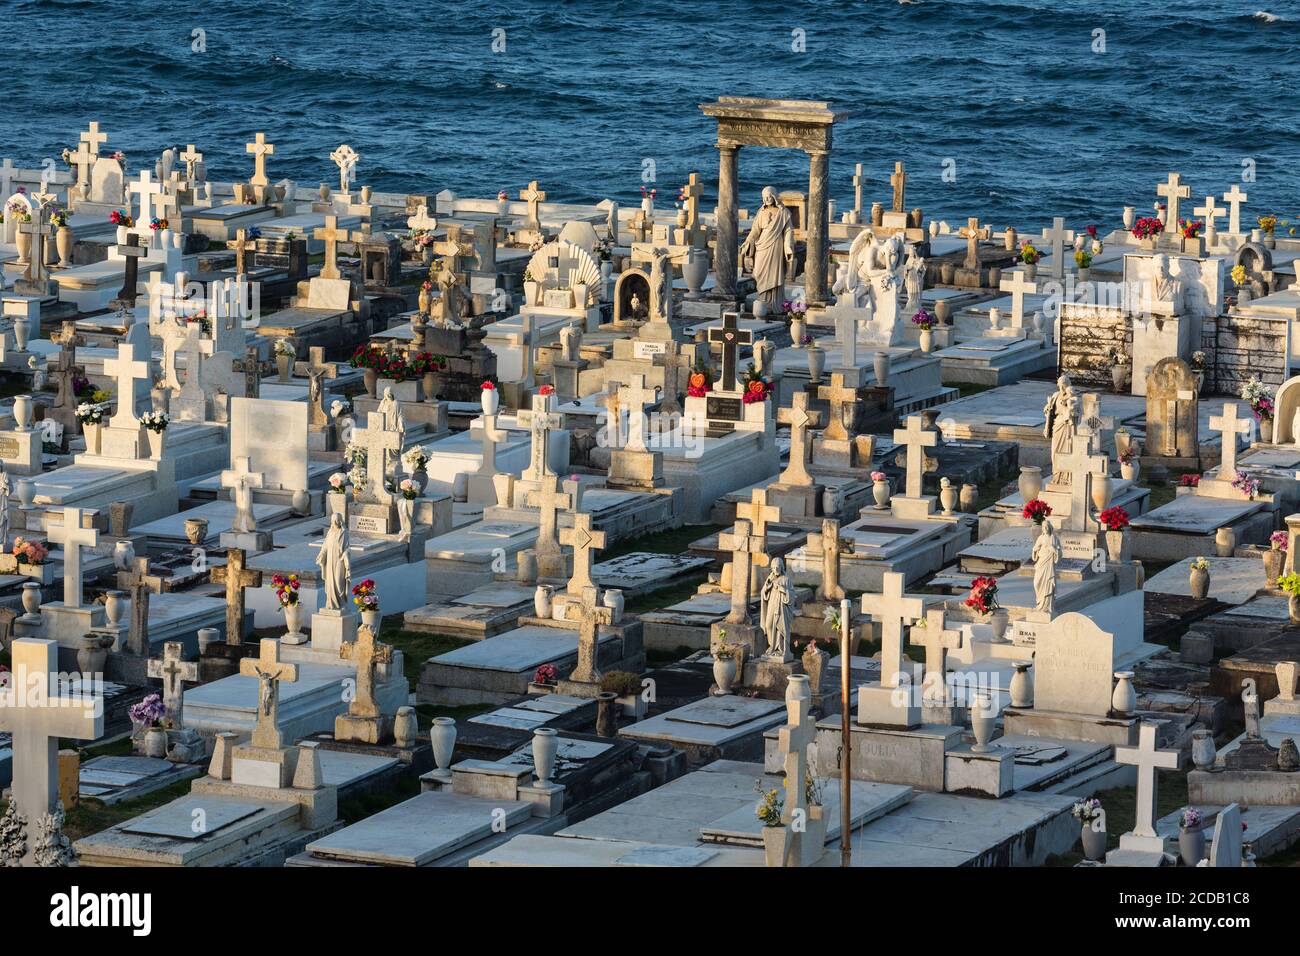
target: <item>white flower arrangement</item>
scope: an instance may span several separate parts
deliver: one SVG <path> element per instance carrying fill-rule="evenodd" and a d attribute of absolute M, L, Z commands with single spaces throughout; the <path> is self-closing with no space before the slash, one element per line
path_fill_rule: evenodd
<path fill-rule="evenodd" d="M 105 412 L 105 408 L 102 404 L 90 403 L 80 403 L 76 409 L 76 416 L 78 421 L 83 425 L 98 425 L 102 423 Z"/>
<path fill-rule="evenodd" d="M 362 467 L 367 463 L 368 453 L 364 446 L 354 443 L 349 443 L 346 447 L 344 454 L 345 459 L 357 467 Z"/>
<path fill-rule="evenodd" d="M 277 339 L 274 343 L 273 348 L 274 354 L 278 356 L 294 357 L 296 352 L 293 346 L 288 340 L 282 339 Z"/>
<path fill-rule="evenodd" d="M 166 430 L 170 422 L 170 419 L 167 413 L 159 411 L 150 411 L 141 415 L 140 419 L 145 428 L 151 431 L 160 433 Z"/>
<path fill-rule="evenodd" d="M 345 493 L 349 483 L 349 476 L 343 472 L 335 472 L 329 476 L 329 491 L 336 493 Z"/>
<path fill-rule="evenodd" d="M 403 465 L 411 472 L 422 470 L 429 460 L 429 456 L 421 445 L 415 445 L 402 454 L 402 459 Z"/>
<path fill-rule="evenodd" d="M 399 483 L 398 488 L 403 497 L 409 500 L 419 497 L 420 493 L 420 487 L 418 483 L 412 479 L 406 478 Z"/>

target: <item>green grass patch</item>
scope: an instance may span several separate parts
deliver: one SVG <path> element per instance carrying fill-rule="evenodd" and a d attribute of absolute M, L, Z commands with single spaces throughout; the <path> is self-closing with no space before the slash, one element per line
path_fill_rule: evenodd
<path fill-rule="evenodd" d="M 381 625 L 380 640 L 401 650 L 404 655 L 404 672 L 409 681 L 418 682 L 421 665 L 431 657 L 435 657 L 475 642 L 469 639 L 454 636 L 405 630 L 400 627 L 400 617 L 395 616 L 390 619 L 393 623 L 385 623 Z"/>
<path fill-rule="evenodd" d="M 686 554 L 691 543 L 723 529 L 722 525 L 687 525 L 673 530 L 652 533 L 621 542 L 609 549 L 601 550 L 599 560 L 603 562 L 622 555 L 635 552 L 643 552 L 667 554 Z"/>
<path fill-rule="evenodd" d="M 403 774 L 392 787 L 379 791 L 368 792 L 340 802 L 338 809 L 341 820 L 348 825 L 358 822 L 379 812 L 420 794 L 420 784 L 418 779 L 408 774 Z"/>

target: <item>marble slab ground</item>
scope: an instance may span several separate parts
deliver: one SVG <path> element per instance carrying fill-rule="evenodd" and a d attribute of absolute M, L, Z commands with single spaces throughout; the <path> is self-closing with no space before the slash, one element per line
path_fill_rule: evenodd
<path fill-rule="evenodd" d="M 1267 584 L 1262 560 L 1258 558 L 1222 558 L 1209 556 L 1210 576 L 1209 597 L 1233 605 L 1242 605 L 1254 598 Z M 1179 561 L 1145 581 L 1144 591 L 1156 592 L 1184 596 L 1191 596 L 1188 561 Z"/>

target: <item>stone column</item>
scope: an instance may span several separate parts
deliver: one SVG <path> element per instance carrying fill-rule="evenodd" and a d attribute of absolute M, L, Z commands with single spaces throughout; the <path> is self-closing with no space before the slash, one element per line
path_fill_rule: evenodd
<path fill-rule="evenodd" d="M 738 247 L 737 162 L 739 146 L 718 144 L 719 156 L 718 201 L 716 240 L 714 259 L 715 287 L 716 295 L 735 298 L 736 286 Z"/>
<path fill-rule="evenodd" d="M 820 304 L 826 301 L 826 273 L 828 246 L 828 211 L 827 207 L 828 151 L 809 151 L 810 163 L 810 175 L 807 220 L 805 232 L 806 257 L 805 266 L 805 299 L 810 304 Z"/>

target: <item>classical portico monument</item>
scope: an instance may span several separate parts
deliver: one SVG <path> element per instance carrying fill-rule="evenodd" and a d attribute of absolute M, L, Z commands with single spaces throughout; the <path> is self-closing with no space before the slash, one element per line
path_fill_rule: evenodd
<path fill-rule="evenodd" d="M 738 254 L 737 154 L 742 145 L 804 150 L 809 156 L 810 168 L 806 229 L 805 296 L 809 305 L 826 302 L 826 266 L 828 227 L 827 185 L 829 156 L 832 146 L 832 125 L 851 114 L 833 109 L 829 102 L 733 97 L 719 97 L 717 101 L 699 105 L 705 115 L 717 119 L 717 146 L 719 154 L 717 233 L 714 264 L 717 295 L 735 298 Z"/>

